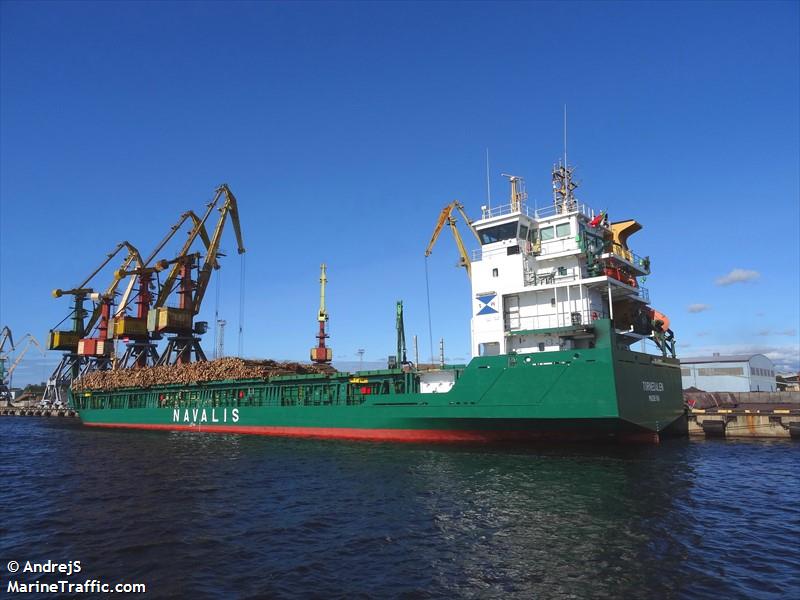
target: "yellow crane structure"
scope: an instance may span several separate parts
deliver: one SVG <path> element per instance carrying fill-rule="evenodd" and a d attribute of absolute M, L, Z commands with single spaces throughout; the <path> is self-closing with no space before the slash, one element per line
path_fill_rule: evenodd
<path fill-rule="evenodd" d="M 114 363 L 114 368 L 140 368 L 155 365 L 159 359 L 156 344 L 162 335 L 149 333 L 147 325 L 148 316 L 154 296 L 151 291 L 154 276 L 168 268 L 169 260 L 160 260 L 150 264 L 188 220 L 192 223 L 192 230 L 197 232 L 207 250 L 211 243 L 202 220 L 197 214 L 190 210 L 183 213 L 177 222 L 171 226 L 168 232 L 144 261 L 142 266 L 132 269 L 121 269 L 115 274 L 120 277 L 135 277 L 138 283 L 137 293 L 133 296 L 127 296 L 121 301 L 114 319 L 113 330 L 114 339 L 122 339 L 126 344 L 126 349 L 121 358 Z M 129 316 L 126 309 L 135 301 L 135 315 Z"/>
<path fill-rule="evenodd" d="M 199 338 L 207 329 L 207 322 L 194 322 L 194 318 L 199 312 L 213 271 L 220 268 L 219 261 L 220 254 L 219 245 L 226 224 L 229 218 L 237 240 L 237 250 L 240 255 L 245 252 L 242 237 L 237 200 L 226 183 L 217 188 L 202 218 L 195 222 L 184 245 L 174 260 L 162 261 L 162 265 L 171 267 L 147 316 L 147 329 L 151 336 L 160 336 L 164 334 L 176 334 L 168 340 L 166 348 L 159 358 L 157 364 L 181 364 L 191 362 L 193 354 L 196 360 L 206 360 Z M 208 236 L 205 225 L 215 208 L 219 213 L 219 218 L 211 236 Z M 193 245 L 199 236 L 205 245 L 204 252 L 191 252 Z M 166 304 L 174 292 L 178 295 L 178 307 L 170 307 Z M 196 280 L 191 277 L 196 268 L 197 274 Z"/>
<path fill-rule="evenodd" d="M 457 220 L 453 213 L 456 211 L 460 213 L 468 227 L 480 244 L 480 239 L 472 224 L 471 220 L 467 216 L 462 205 L 459 201 L 455 200 L 442 209 L 438 219 L 431 238 L 424 255 L 428 257 L 432 252 L 433 247 L 446 223 L 451 228 L 460 257 L 459 266 L 464 267 L 469 277 L 471 278 L 471 262 L 462 238 L 456 226 Z"/>
<path fill-rule="evenodd" d="M 42 402 L 46 406 L 59 406 L 64 403 L 63 390 L 82 373 L 97 369 L 106 369 L 111 367 L 113 356 L 113 343 L 108 334 L 112 320 L 112 309 L 117 290 L 124 277 L 118 274 L 133 264 L 141 266 L 142 260 L 138 250 L 126 240 L 116 246 L 93 272 L 74 288 L 53 290 L 52 295 L 56 298 L 70 295 L 73 299 L 72 312 L 54 328 L 49 331 L 47 349 L 64 351 L 62 358 L 48 380 Z M 124 249 L 128 251 L 107 289 L 98 293 L 89 283 Z M 135 283 L 131 277 L 123 294 L 123 303 L 127 300 Z M 91 314 L 83 307 L 87 299 L 93 300 L 95 304 Z M 72 329 L 62 330 L 57 328 L 69 318 L 72 322 Z M 86 336 L 96 331 L 96 337 Z"/>

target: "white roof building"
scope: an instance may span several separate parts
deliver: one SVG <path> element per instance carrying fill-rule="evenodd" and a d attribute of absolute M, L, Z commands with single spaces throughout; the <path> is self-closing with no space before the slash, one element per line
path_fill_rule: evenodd
<path fill-rule="evenodd" d="M 776 377 L 774 365 L 771 360 L 762 354 L 742 355 L 725 355 L 715 354 L 713 356 L 686 358 L 681 358 L 682 385 L 684 389 L 693 387 L 710 392 L 725 391 L 730 392 L 777 391 Z"/>

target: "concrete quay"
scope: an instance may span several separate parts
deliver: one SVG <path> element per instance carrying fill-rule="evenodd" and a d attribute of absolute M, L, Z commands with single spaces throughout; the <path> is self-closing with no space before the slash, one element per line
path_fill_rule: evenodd
<path fill-rule="evenodd" d="M 78 413 L 72 409 L 64 408 L 51 408 L 29 407 L 18 407 L 9 406 L 5 407 L 0 407 L 0 416 L 18 416 L 55 417 L 78 418 Z"/>
<path fill-rule="evenodd" d="M 688 432 L 690 436 L 737 438 L 783 438 L 800 440 L 800 393 L 796 392 L 743 393 L 723 392 L 683 392 L 687 405 Z"/>

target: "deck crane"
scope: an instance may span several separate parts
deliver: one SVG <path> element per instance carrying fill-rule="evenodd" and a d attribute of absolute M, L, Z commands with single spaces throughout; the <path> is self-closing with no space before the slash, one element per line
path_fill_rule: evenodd
<path fill-rule="evenodd" d="M 208 205 L 204 216 L 195 224 L 178 256 L 166 263 L 171 268 L 148 315 L 147 328 L 151 335 L 169 333 L 176 334 L 168 340 L 167 346 L 159 359 L 158 364 L 191 363 L 193 353 L 197 360 L 206 360 L 199 338 L 207 329 L 207 322 L 194 322 L 194 317 L 198 314 L 213 271 L 220 267 L 218 259 L 221 255 L 219 247 L 223 230 L 229 216 L 237 239 L 238 254 L 244 254 L 237 200 L 226 183 L 216 189 L 214 198 Z M 194 242 L 205 230 L 205 224 L 215 207 L 221 215 L 203 253 L 190 251 Z M 178 307 L 167 307 L 166 302 L 174 291 L 178 296 Z M 196 280 L 191 279 L 194 268 L 198 271 Z"/>
<path fill-rule="evenodd" d="M 396 306 L 396 325 L 397 347 L 397 359 L 401 365 L 408 365 L 403 314 L 403 301 L 397 301 Z"/>
<path fill-rule="evenodd" d="M 111 312 L 117 288 L 123 278 L 115 275 L 110 285 L 102 292 L 97 292 L 89 285 L 93 278 L 115 257 L 124 249 L 128 251 L 121 265 L 123 270 L 134 263 L 141 265 L 142 261 L 137 249 L 127 241 L 119 243 L 97 268 L 76 287 L 68 290 L 57 289 L 52 292 L 54 297 L 72 296 L 73 300 L 71 313 L 61 322 L 71 319 L 72 327 L 68 330 L 53 329 L 49 331 L 47 349 L 64 351 L 64 355 L 48 380 L 42 402 L 46 405 L 63 405 L 62 390 L 81 374 L 97 368 L 109 368 L 114 345 L 108 341 L 108 331 L 112 317 Z M 97 302 L 90 315 L 84 306 L 87 299 Z M 131 278 L 123 295 L 123 301 L 127 300 L 134 283 Z M 87 333 L 93 332 L 97 325 L 98 337 L 87 337 Z"/>
<path fill-rule="evenodd" d="M 0 401 L 10 401 L 11 397 L 10 391 L 14 371 L 19 365 L 31 346 L 36 346 L 44 357 L 45 353 L 43 348 L 32 334 L 28 333 L 16 344 L 17 355 L 10 367 L 6 371 L 4 365 L 4 357 L 0 359 Z M 24 340 L 24 345 L 19 349 Z"/>
<path fill-rule="evenodd" d="M 430 241 L 425 252 L 426 257 L 430 256 L 434 245 L 445 224 L 448 224 L 453 234 L 458 250 L 460 256 L 459 265 L 465 268 L 469 277 L 471 278 L 471 264 L 470 259 L 462 238 L 456 226 L 456 218 L 453 214 L 455 209 L 459 212 L 472 233 L 480 244 L 480 239 L 472 224 L 471 220 L 465 214 L 463 205 L 459 201 L 455 200 L 442 209 L 437 222 Z"/>
<path fill-rule="evenodd" d="M 187 221 L 191 220 L 193 230 L 198 229 L 198 233 L 206 248 L 210 246 L 210 240 L 199 216 L 190 210 L 183 213 L 175 224 L 171 226 L 170 230 L 143 262 L 143 266 L 132 269 L 121 269 L 116 274 L 121 277 L 131 276 L 136 278 L 138 290 L 134 297 L 123 298 L 113 324 L 113 338 L 126 341 L 126 349 L 114 368 L 140 368 L 155 365 L 159 360 L 156 343 L 161 338 L 160 334 L 151 334 L 147 327 L 147 319 L 153 300 L 153 295 L 151 291 L 154 276 L 169 267 L 169 261 L 159 260 L 149 265 Z M 127 316 L 126 311 L 132 302 L 135 302 L 135 316 Z"/>
<path fill-rule="evenodd" d="M 329 364 L 332 360 L 332 348 L 326 347 L 325 340 L 329 336 L 326 332 L 326 326 L 329 316 L 325 306 L 325 287 L 327 282 L 326 271 L 326 266 L 324 263 L 320 265 L 320 308 L 318 312 L 318 318 L 319 330 L 317 335 L 318 345 L 310 350 L 310 359 L 316 364 L 322 365 Z"/>

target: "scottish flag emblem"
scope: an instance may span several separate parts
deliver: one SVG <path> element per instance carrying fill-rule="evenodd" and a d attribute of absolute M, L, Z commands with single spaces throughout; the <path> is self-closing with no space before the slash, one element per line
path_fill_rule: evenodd
<path fill-rule="evenodd" d="M 479 309 L 477 313 L 478 316 L 490 314 L 499 312 L 493 307 L 497 305 L 495 301 L 497 294 L 492 293 L 492 294 L 477 295 L 476 298 L 479 304 Z"/>

